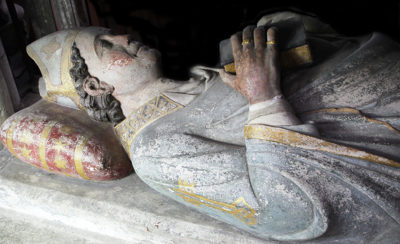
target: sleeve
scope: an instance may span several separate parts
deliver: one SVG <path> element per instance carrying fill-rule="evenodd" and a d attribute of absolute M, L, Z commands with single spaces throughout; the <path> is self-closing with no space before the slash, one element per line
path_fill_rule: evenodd
<path fill-rule="evenodd" d="M 282 238 L 286 240 L 291 240 L 315 237 L 324 233 L 328 227 L 328 215 L 331 222 L 333 220 L 349 218 L 358 211 L 364 210 L 354 210 L 370 200 L 374 206 L 378 206 L 397 221 L 399 211 L 395 206 L 397 190 L 392 191 L 398 177 L 398 171 L 395 170 L 400 164 L 390 159 L 369 153 L 365 151 L 331 142 L 318 138 L 318 132 L 313 125 L 303 124 L 296 118 L 287 102 L 282 100 L 264 102 L 264 104 L 251 105 L 248 124 L 244 128 L 244 133 L 246 140 L 246 157 L 251 185 L 256 198 L 265 205 L 260 207 L 277 214 L 273 218 L 276 223 L 287 223 L 281 228 L 288 230 L 297 224 L 303 226 L 304 230 Z M 346 204 L 358 207 L 343 207 L 343 199 L 333 194 L 338 189 L 349 192 L 354 196 L 346 200 Z M 306 215 L 307 208 L 303 204 L 311 204 L 312 210 Z M 357 197 L 364 200 L 358 202 Z M 335 215 L 327 213 L 335 211 Z M 366 209 L 371 209 L 370 204 Z M 354 219 L 354 224 L 359 220 Z M 303 213 L 298 216 L 299 212 Z"/>
<path fill-rule="evenodd" d="M 255 104 L 250 105 L 249 107 L 248 124 L 251 125 L 260 124 L 274 126 L 306 134 L 308 135 L 317 136 L 319 135 L 317 128 L 311 124 L 303 123 L 296 117 L 293 110 L 288 102 L 281 96 L 277 96 L 269 100 Z"/>
<path fill-rule="evenodd" d="M 253 192 L 261 205 L 260 208 L 265 210 L 260 214 L 260 218 L 265 220 L 272 221 L 265 227 L 278 230 L 273 239 L 284 240 L 304 240 L 316 238 L 324 233 L 328 227 L 328 213 L 326 200 L 319 190 L 314 186 L 318 185 L 318 169 L 308 162 L 316 160 L 313 154 L 308 155 L 306 151 L 300 150 L 295 147 L 270 140 L 255 135 L 256 133 L 263 134 L 267 134 L 274 133 L 273 130 L 267 131 L 269 127 L 261 125 L 249 125 L 245 127 L 246 143 L 246 158 L 249 177 Z M 281 129 L 282 134 L 276 136 L 281 136 L 287 129 Z"/>
<path fill-rule="evenodd" d="M 263 237 L 281 240 L 304 240 L 314 238 L 324 233 L 327 228 L 327 212 L 323 203 L 319 196 L 308 182 L 289 172 L 285 167 L 290 153 L 294 158 L 299 151 L 291 150 L 289 154 L 286 147 L 277 148 L 277 144 L 249 137 L 246 141 L 246 147 L 235 145 L 213 140 L 194 133 L 178 123 L 177 119 L 171 118 L 171 122 L 165 121 L 154 124 L 141 133 L 135 140 L 131 156 L 135 171 L 143 181 L 159 192 L 175 200 L 225 222 Z M 258 126 L 250 124 L 247 126 Z"/>
<path fill-rule="evenodd" d="M 301 133 L 305 135 L 318 136 L 318 131 L 314 125 L 302 123 L 295 115 L 289 103 L 281 95 L 269 100 L 251 105 L 249 109 L 248 122 L 244 129 L 246 141 L 246 159 L 252 190 L 262 206 L 266 211 L 262 213 L 264 219 L 272 220 L 272 225 L 268 228 L 278 228 L 285 231 L 276 234 L 275 238 L 281 240 L 301 240 L 314 238 L 323 234 L 326 230 L 328 225 L 327 212 L 324 200 L 314 186 L 315 182 L 300 174 L 296 174 L 292 167 L 296 165 L 301 168 L 313 171 L 313 167 L 302 160 L 302 152 L 288 143 L 283 145 L 279 140 L 268 140 L 274 135 L 278 138 L 286 138 L 289 142 L 290 138 L 285 137 L 285 132 Z"/>

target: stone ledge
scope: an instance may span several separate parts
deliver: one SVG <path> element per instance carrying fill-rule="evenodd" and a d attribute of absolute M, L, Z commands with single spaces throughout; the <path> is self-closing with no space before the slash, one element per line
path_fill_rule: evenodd
<path fill-rule="evenodd" d="M 214 243 L 269 243 L 228 225 L 201 214 L 162 196 L 147 186 L 134 174 L 120 180 L 108 182 L 97 182 L 78 180 L 67 177 L 55 175 L 28 165 L 15 158 L 4 149 L 0 153 L 0 216 L 14 226 L 18 235 L 18 229 L 27 229 L 25 237 L 34 241 L 35 230 L 49 229 L 49 237 L 54 236 L 47 241 L 53 241 L 58 232 L 60 238 L 64 238 L 68 231 L 79 243 L 82 239 L 87 243 L 107 243 L 111 242 L 116 243 Z M 2 233 L 10 232 L 4 230 L 0 235 L 0 240 L 4 237 Z M 13 212 L 17 213 L 12 215 L 8 214 Z M 42 227 L 38 228 L 38 222 Z M 41 231 L 38 235 L 44 235 Z M 12 216 L 23 216 L 18 218 Z"/>
<path fill-rule="evenodd" d="M 63 226 L 58 223 L 45 221 L 28 215 L 22 215 L 13 211 L 0 211 L 0 237 L 1 243 L 52 243 L 56 242 L 57 244 L 78 243 L 112 243 L 116 244 L 123 243 L 127 243 L 120 240 L 101 235 L 96 235 L 89 233 L 82 233 L 82 231 L 71 228 L 67 226 Z M 140 243 L 139 239 L 138 243 Z"/>

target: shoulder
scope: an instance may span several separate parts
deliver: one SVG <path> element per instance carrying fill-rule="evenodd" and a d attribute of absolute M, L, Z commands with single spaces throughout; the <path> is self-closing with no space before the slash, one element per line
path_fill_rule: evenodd
<path fill-rule="evenodd" d="M 195 66 L 191 68 L 190 73 L 191 78 L 187 82 L 183 82 L 179 85 L 175 87 L 164 92 L 163 95 L 180 104 L 186 106 L 189 104 L 200 95 L 204 93 L 210 89 L 216 83 L 220 80 L 219 75 L 217 69 L 204 66 Z"/>

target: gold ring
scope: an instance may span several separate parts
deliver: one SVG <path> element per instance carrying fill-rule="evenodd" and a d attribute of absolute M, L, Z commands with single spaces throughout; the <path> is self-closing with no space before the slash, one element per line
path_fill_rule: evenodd
<path fill-rule="evenodd" d="M 249 39 L 245 39 L 242 41 L 242 45 L 249 44 L 251 43 L 251 40 Z"/>
<path fill-rule="evenodd" d="M 266 44 L 269 45 L 274 45 L 275 43 L 275 41 L 267 41 Z"/>

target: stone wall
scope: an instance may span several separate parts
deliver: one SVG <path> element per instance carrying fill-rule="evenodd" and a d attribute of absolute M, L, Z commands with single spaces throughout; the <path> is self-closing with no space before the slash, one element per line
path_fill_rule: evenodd
<path fill-rule="evenodd" d="M 3 72 L 4 68 L 9 69 L 9 67 L 0 67 L 0 125 L 11 115 L 14 113 L 14 109 L 9 90 L 7 83 L 7 81 Z M 0 41 L 0 48 L 2 52 L 0 53 L 4 55 L 4 51 Z M 3 62 L 0 62 L 0 66 L 7 65 Z M 3 146 L 0 142 L 0 150 L 3 149 Z"/>

